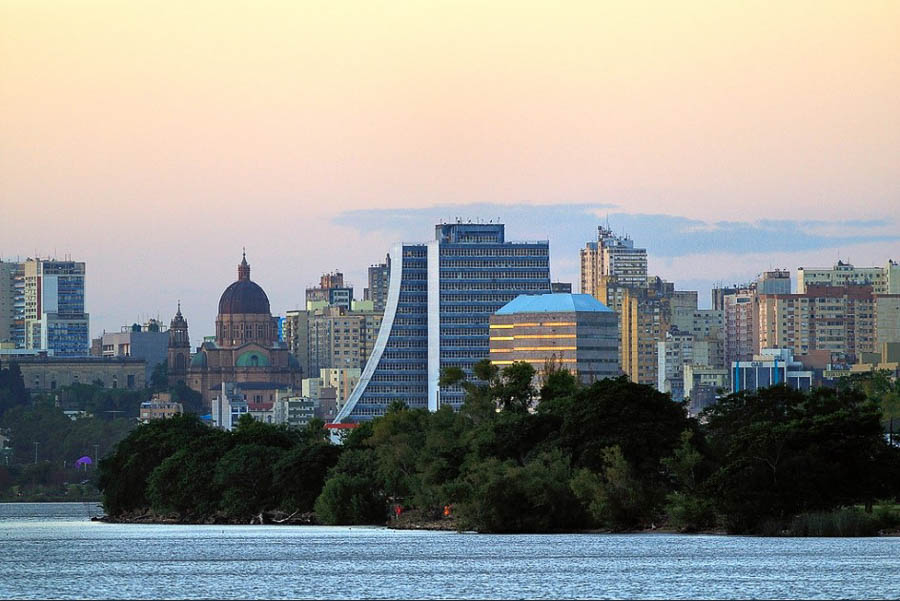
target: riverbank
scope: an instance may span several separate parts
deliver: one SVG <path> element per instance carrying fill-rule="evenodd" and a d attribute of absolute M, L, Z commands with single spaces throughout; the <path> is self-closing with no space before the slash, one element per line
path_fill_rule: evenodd
<path fill-rule="evenodd" d="M 204 525 L 274 525 L 297 526 L 323 525 L 313 512 L 288 514 L 282 511 L 271 511 L 263 512 L 249 519 L 240 520 L 217 514 L 200 519 L 174 514 L 161 514 L 148 510 L 131 512 L 117 517 L 104 516 L 92 517 L 92 521 L 115 524 Z M 900 537 L 900 526 L 876 527 L 840 526 L 840 514 L 835 514 L 835 519 L 823 521 L 822 516 L 797 516 L 790 526 L 769 530 L 755 535 L 764 538 L 775 538 L 794 537 L 803 538 L 818 537 L 831 538 L 854 537 Z M 446 531 L 457 532 L 465 530 L 456 517 L 451 515 L 434 518 L 417 510 L 408 510 L 382 524 L 372 524 L 394 530 Z M 591 529 L 554 532 L 551 534 L 598 534 L 603 535 L 642 534 L 728 536 L 728 532 L 720 528 L 713 528 L 687 532 L 664 524 L 647 528 L 624 531 L 605 529 Z M 799 519 L 805 526 L 801 529 L 795 524 Z M 809 522 L 818 523 L 818 527 L 810 527 Z"/>

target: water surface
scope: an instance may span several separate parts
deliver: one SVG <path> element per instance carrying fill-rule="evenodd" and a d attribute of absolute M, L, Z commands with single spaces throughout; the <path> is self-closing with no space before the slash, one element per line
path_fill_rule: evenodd
<path fill-rule="evenodd" d="M 596 598 L 900 598 L 900 538 L 771 538 L 649 534 L 483 535 L 351 527 L 117 525 L 89 521 L 90 516 L 102 513 L 97 505 L 74 503 L 0 504 L 0 543 L 3 547 L 3 568 L 0 572 L 0 598 L 14 598 Z"/>

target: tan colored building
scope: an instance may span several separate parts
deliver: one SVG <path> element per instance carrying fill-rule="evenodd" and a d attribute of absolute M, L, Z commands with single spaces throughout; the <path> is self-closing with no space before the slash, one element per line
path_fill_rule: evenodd
<path fill-rule="evenodd" d="M 167 393 L 155 393 L 149 401 L 141 403 L 139 414 L 140 421 L 147 423 L 154 420 L 170 418 L 183 413 L 183 407 L 181 403 L 172 401 L 171 394 Z"/>
<path fill-rule="evenodd" d="M 319 388 L 334 388 L 336 393 L 336 401 L 339 407 L 342 407 L 349 397 L 356 385 L 359 381 L 361 373 L 361 369 L 357 367 L 353 368 L 322 368 L 320 371 L 320 384 Z"/>
<path fill-rule="evenodd" d="M 383 317 L 381 312 L 373 311 L 356 311 L 337 306 L 330 306 L 312 310 L 287 312 L 284 324 L 284 340 L 301 365 L 305 377 L 315 376 L 321 369 L 330 368 L 362 369 L 372 352 Z"/>
<path fill-rule="evenodd" d="M 20 367 L 25 385 L 32 393 L 47 392 L 74 384 L 92 384 L 99 381 L 105 388 L 140 389 L 145 387 L 146 361 L 142 359 L 130 358 L 68 357 L 52 357 L 42 353 L 37 355 L 17 355 L 14 360 Z"/>
<path fill-rule="evenodd" d="M 839 261 L 831 268 L 798 268 L 798 284 L 797 291 L 800 295 L 806 292 L 808 286 L 830 286 L 871 285 L 874 294 L 900 294 L 900 264 L 889 259 L 885 267 L 856 267 L 851 264 Z"/>
<path fill-rule="evenodd" d="M 804 294 L 791 294 L 759 295 L 758 300 L 759 324 L 758 344 L 760 349 L 769 348 L 791 349 L 795 356 L 807 355 L 814 351 L 827 351 L 838 361 L 853 363 L 861 353 L 874 353 L 876 340 L 875 329 L 875 300 L 871 286 L 831 286 L 807 285 Z"/>
<path fill-rule="evenodd" d="M 658 386 L 658 344 L 665 341 L 666 334 L 672 327 L 689 332 L 693 329 L 693 315 L 697 310 L 697 293 L 693 291 L 675 291 L 673 284 L 657 277 L 648 279 L 648 286 L 644 288 L 629 288 L 625 290 L 621 319 L 621 331 L 620 364 L 623 371 L 632 381 L 653 386 Z"/>

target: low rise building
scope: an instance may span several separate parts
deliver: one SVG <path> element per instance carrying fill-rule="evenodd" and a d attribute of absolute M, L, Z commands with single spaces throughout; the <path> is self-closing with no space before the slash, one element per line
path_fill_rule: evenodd
<path fill-rule="evenodd" d="M 58 388 L 75 384 L 98 384 L 107 388 L 140 389 L 146 387 L 146 360 L 127 357 L 112 358 L 92 357 L 57 357 L 41 353 L 37 355 L 16 355 L 13 361 L 17 363 L 22 373 L 25 386 L 30 389 L 32 394 L 52 391 Z"/>
<path fill-rule="evenodd" d="M 617 320 L 616 313 L 588 294 L 552 294 L 520 295 L 499 309 L 490 317 L 490 359 L 492 364 L 503 367 L 518 361 L 529 362 L 540 376 L 547 365 L 557 365 L 572 372 L 581 382 L 590 383 L 604 378 L 615 377 L 620 374 L 617 353 Z"/>
<path fill-rule="evenodd" d="M 813 385 L 814 372 L 806 368 L 801 362 L 794 359 L 791 349 L 763 348 L 759 354 L 754 356 L 752 361 L 737 361 L 732 363 L 732 392 L 751 391 L 782 384 L 800 390 L 809 390 Z"/>
<path fill-rule="evenodd" d="M 140 406 L 139 419 L 142 423 L 147 423 L 154 420 L 171 418 L 172 417 L 183 414 L 183 407 L 181 403 L 173 401 L 170 393 L 161 393 L 155 393 L 149 401 L 142 402 Z"/>

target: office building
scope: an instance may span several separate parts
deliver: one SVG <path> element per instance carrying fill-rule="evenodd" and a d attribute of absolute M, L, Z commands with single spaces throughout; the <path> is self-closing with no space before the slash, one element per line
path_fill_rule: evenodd
<path fill-rule="evenodd" d="M 502 307 L 490 317 L 490 362 L 502 368 L 518 361 L 530 362 L 541 382 L 546 367 L 561 368 L 569 371 L 585 384 L 620 375 L 616 341 L 617 317 L 614 312 L 588 294 L 553 293 L 540 295 L 520 295 Z"/>
<path fill-rule="evenodd" d="M 813 379 L 813 371 L 806 369 L 800 361 L 796 361 L 790 349 L 777 349 L 765 348 L 750 361 L 737 361 L 732 363 L 731 371 L 732 392 L 750 391 L 782 384 L 800 390 L 807 390 L 812 387 Z"/>
<path fill-rule="evenodd" d="M 390 286 L 384 318 L 374 349 L 362 373 L 359 383 L 347 403 L 338 414 L 337 421 L 362 421 L 381 415 L 392 401 L 400 401 L 412 408 L 438 409 L 438 382 L 441 369 L 448 366 L 460 367 L 471 379 L 473 364 L 489 357 L 489 321 L 492 314 L 520 294 L 542 294 L 550 292 L 548 241 L 518 242 L 506 241 L 504 224 L 455 224 L 437 224 L 434 240 L 427 243 L 397 245 L 391 252 Z M 440 391 L 440 403 L 458 408 L 465 398 L 461 387 L 456 386 Z"/>
<path fill-rule="evenodd" d="M 53 355 L 59 357 L 88 356 L 90 347 L 89 326 L 89 316 L 85 311 L 85 262 L 29 259 L 24 262 L 24 304 L 25 348 L 52 351 Z"/>
<path fill-rule="evenodd" d="M 167 361 L 169 334 L 165 327 L 153 318 L 141 325 L 136 323 L 129 326 L 122 326 L 120 332 L 105 332 L 99 337 L 98 352 L 99 356 L 108 357 L 132 357 L 146 360 L 147 366 L 146 380 L 149 381 L 153 370 L 161 363 Z M 92 356 L 96 345 L 92 344 Z"/>

